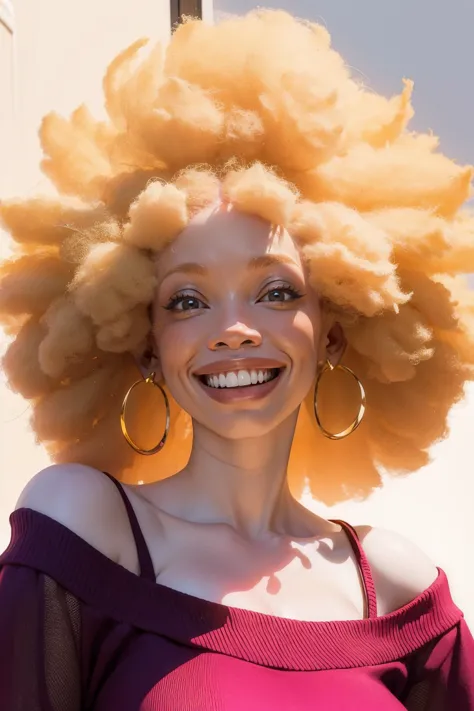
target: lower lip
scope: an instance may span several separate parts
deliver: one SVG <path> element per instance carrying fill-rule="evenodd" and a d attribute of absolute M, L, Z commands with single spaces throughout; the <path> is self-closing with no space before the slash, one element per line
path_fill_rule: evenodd
<path fill-rule="evenodd" d="M 278 375 L 271 380 L 261 384 L 249 386 L 239 386 L 231 388 L 214 388 L 206 385 L 198 378 L 199 383 L 208 396 L 218 402 L 225 403 L 230 403 L 263 399 L 275 389 L 279 382 L 283 371 L 280 371 Z"/>

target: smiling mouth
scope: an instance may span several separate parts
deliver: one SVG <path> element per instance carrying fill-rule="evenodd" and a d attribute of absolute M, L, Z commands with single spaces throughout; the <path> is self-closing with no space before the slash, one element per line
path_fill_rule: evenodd
<path fill-rule="evenodd" d="M 283 368 L 268 368 L 270 369 L 248 370 L 238 370 L 225 373 L 213 374 L 198 376 L 199 380 L 206 386 L 210 388 L 217 389 L 244 388 L 251 388 L 275 380 L 283 370 Z"/>

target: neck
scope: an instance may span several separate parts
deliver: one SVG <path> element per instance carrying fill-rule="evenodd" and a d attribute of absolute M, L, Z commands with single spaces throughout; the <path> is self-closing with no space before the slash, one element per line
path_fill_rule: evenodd
<path fill-rule="evenodd" d="M 225 523 L 250 538 L 262 537 L 266 533 L 283 532 L 291 518 L 291 512 L 300 507 L 290 494 L 286 476 L 289 457 L 298 413 L 294 414 L 274 430 L 263 437 L 234 440 L 223 439 L 194 423 L 192 453 L 188 464 L 181 474 L 185 495 L 183 503 L 187 510 L 186 516 L 204 523 Z"/>

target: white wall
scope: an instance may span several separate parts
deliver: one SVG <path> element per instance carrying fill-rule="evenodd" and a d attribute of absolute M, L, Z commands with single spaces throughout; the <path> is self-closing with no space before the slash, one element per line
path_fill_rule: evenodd
<path fill-rule="evenodd" d="M 82 0 L 78 2 L 59 0 L 16 0 L 14 5 L 16 22 L 15 37 L 15 72 L 16 114 L 13 128 L 8 117 L 1 123 L 0 142 L 0 198 L 50 191 L 49 185 L 38 169 L 41 154 L 37 133 L 41 118 L 52 109 L 67 114 L 84 101 L 98 117 L 103 115 L 101 83 L 101 72 L 115 55 L 139 37 L 167 38 L 170 25 L 169 0 Z M 31 476 L 48 463 L 44 450 L 34 444 L 34 438 L 28 427 L 28 404 L 5 388 L 5 378 L 0 371 L 0 550 L 6 548 L 10 535 L 8 516 L 15 506 L 19 493 Z M 0 115 L 7 117 L 6 108 L 12 106 L 11 66 L 6 61 L 12 58 L 10 38 L 0 23 L 0 80 L 1 102 Z M 0 260 L 8 255 L 8 240 L 0 231 Z M 6 342 L 0 332 L 0 351 L 4 350 Z"/>
<path fill-rule="evenodd" d="M 82 0 L 78 2 L 65 2 L 61 0 L 15 0 L 16 29 L 16 72 L 17 114 L 14 138 L 17 151 L 7 156 L 8 164 L 12 161 L 7 185 L 2 185 L 2 196 L 46 189 L 48 185 L 37 168 L 41 157 L 37 135 L 37 131 L 41 118 L 51 110 L 66 114 L 85 101 L 99 118 L 103 115 L 101 79 L 101 68 L 105 69 L 112 58 L 129 44 L 141 37 L 168 37 L 170 24 L 169 0 Z"/>
<path fill-rule="evenodd" d="M 202 0 L 201 7 L 203 20 L 206 22 L 212 23 L 214 18 L 213 0 Z"/>
<path fill-rule="evenodd" d="M 0 196 L 8 182 L 8 169 L 5 161 L 14 126 L 14 105 L 15 101 L 14 82 L 14 61 L 15 51 L 14 18 L 13 7 L 9 0 L 0 0 L 0 128 Z"/>

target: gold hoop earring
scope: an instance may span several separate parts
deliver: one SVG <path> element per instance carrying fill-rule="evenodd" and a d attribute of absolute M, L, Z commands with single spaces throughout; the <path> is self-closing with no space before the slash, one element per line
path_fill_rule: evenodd
<path fill-rule="evenodd" d="M 332 440 L 341 440 L 353 433 L 358 428 L 362 421 L 365 414 L 366 406 L 366 396 L 364 388 L 360 380 L 351 369 L 343 365 L 333 366 L 328 359 L 325 365 L 322 369 L 317 378 L 314 396 L 314 409 L 316 421 L 319 428 L 324 436 Z M 332 371 L 336 369 L 340 369 L 347 373 L 355 379 L 359 387 L 361 399 L 361 403 L 358 414 L 350 426 L 341 432 L 337 433 L 332 433 L 325 429 L 322 424 L 318 413 L 317 398 L 318 390 L 322 376 L 327 370 Z"/>
<path fill-rule="evenodd" d="M 130 387 L 124 398 L 122 405 L 120 418 L 121 428 L 123 434 L 127 442 L 134 451 L 141 455 L 148 456 L 155 454 L 163 448 L 166 442 L 170 427 L 170 409 L 169 400 L 164 389 L 157 383 L 154 380 L 156 374 L 153 371 L 146 379 L 137 381 Z M 134 388 L 143 383 L 151 384 L 160 390 L 164 399 L 166 411 L 166 418 L 165 431 L 161 440 L 156 446 L 148 450 L 143 449 L 137 446 L 133 441 L 128 432 L 125 421 L 125 413 L 129 397 Z"/>

